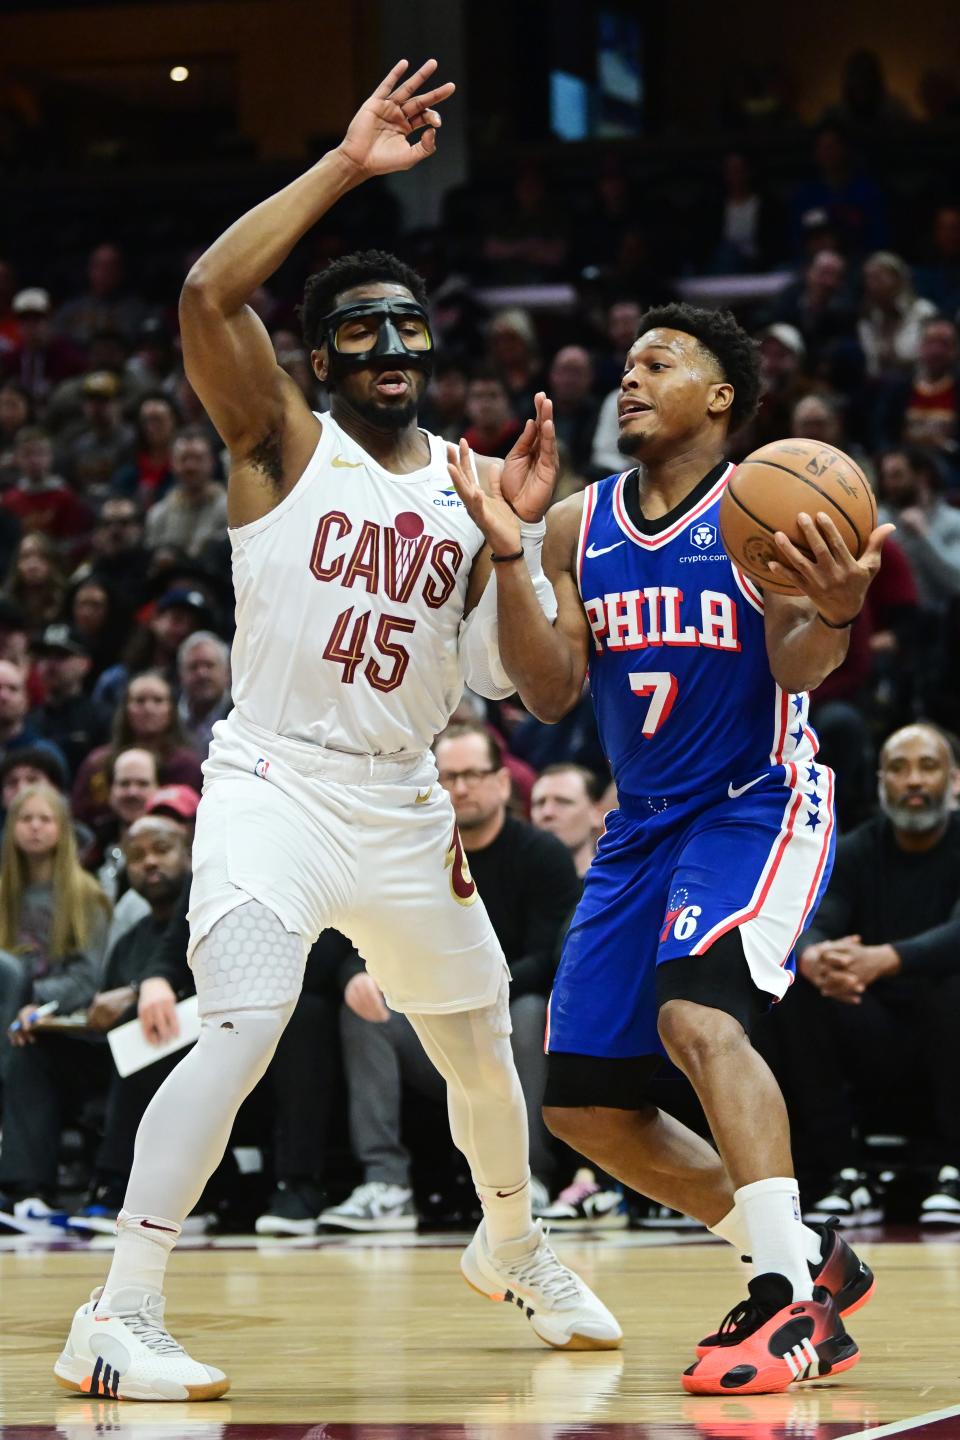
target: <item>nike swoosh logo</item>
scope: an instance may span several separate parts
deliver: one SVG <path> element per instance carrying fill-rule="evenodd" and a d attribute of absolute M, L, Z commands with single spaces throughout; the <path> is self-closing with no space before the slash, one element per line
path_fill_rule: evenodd
<path fill-rule="evenodd" d="M 335 455 L 332 459 L 331 463 L 334 468 L 362 468 L 362 462 L 348 462 L 339 455 Z"/>
<path fill-rule="evenodd" d="M 422 792 L 418 791 L 414 802 L 419 805 L 425 803 L 429 800 L 432 793 L 432 786 Z"/>
<path fill-rule="evenodd" d="M 509 1198 L 521 1192 L 530 1183 L 527 1181 L 513 1191 L 507 1192 L 496 1191 L 497 1198 Z"/>
<path fill-rule="evenodd" d="M 765 776 L 759 776 L 743 785 L 735 788 L 732 783 L 728 785 L 728 794 L 730 799 L 737 798 L 761 781 Z"/>
<path fill-rule="evenodd" d="M 597 558 L 624 544 L 626 541 L 618 541 L 611 545 L 599 548 L 597 548 L 591 543 L 588 547 L 585 553 L 585 558 L 590 559 Z"/>
<path fill-rule="evenodd" d="M 168 1227 L 156 1224 L 146 1219 L 142 1219 L 140 1222 L 140 1226 L 144 1228 L 148 1228 L 160 1231 L 170 1234 L 175 1234 L 176 1232 Z"/>

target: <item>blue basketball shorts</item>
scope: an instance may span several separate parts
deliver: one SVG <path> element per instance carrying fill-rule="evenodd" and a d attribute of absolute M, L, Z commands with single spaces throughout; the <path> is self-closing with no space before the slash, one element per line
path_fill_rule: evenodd
<path fill-rule="evenodd" d="M 753 982 L 774 1001 L 784 995 L 795 977 L 794 944 L 818 906 L 832 870 L 835 841 L 832 770 L 813 761 L 776 767 L 744 785 L 731 785 L 710 799 L 676 802 L 660 813 L 643 813 L 639 804 L 610 814 L 565 943 L 548 1010 L 546 1051 L 618 1058 L 665 1054 L 657 1032 L 656 965 L 690 955 L 706 955 L 716 940 L 737 926 Z"/>

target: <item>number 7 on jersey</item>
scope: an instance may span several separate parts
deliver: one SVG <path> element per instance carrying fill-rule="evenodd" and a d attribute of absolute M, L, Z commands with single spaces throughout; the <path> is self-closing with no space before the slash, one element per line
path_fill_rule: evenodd
<path fill-rule="evenodd" d="M 642 727 L 642 734 L 648 738 L 652 737 L 668 719 L 676 698 L 678 686 L 676 677 L 668 672 L 631 672 L 628 677 L 632 692 L 639 697 L 651 697 L 648 711 Z"/>

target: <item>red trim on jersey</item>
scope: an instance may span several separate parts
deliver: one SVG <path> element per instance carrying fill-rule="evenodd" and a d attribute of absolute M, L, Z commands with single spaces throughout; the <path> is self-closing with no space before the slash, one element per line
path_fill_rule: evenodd
<path fill-rule="evenodd" d="M 771 756 L 771 763 L 776 764 L 783 763 L 783 755 L 787 732 L 789 701 L 789 695 L 777 685 L 777 695 L 778 713 L 775 726 L 774 746 Z"/>
<path fill-rule="evenodd" d="M 709 508 L 713 505 L 722 493 L 735 467 L 731 463 L 717 482 L 696 506 L 676 521 L 666 530 L 653 536 L 646 535 L 637 529 L 629 519 L 623 499 L 625 480 L 631 471 L 622 472 L 615 485 L 613 495 L 613 510 L 616 521 L 629 539 L 647 549 L 657 549 L 676 537 L 686 526 L 691 525 Z"/>
<path fill-rule="evenodd" d="M 590 525 L 596 502 L 596 484 L 591 484 L 584 492 L 584 506 L 582 515 L 577 557 L 577 584 L 582 596 L 583 592 L 582 579 L 582 568 Z"/>
<path fill-rule="evenodd" d="M 801 722 L 804 733 L 812 748 L 814 758 L 819 750 L 819 740 L 815 734 L 805 722 Z"/>

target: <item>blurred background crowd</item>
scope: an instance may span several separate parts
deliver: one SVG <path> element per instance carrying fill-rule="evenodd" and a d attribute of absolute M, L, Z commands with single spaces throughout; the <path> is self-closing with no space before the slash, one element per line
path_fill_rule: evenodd
<path fill-rule="evenodd" d="M 496 164 L 466 165 L 421 201 L 378 181 L 349 196 L 297 250 L 272 283 L 251 298 L 284 366 L 319 412 L 328 406 L 300 337 L 296 309 L 307 273 L 350 248 L 392 248 L 429 279 L 438 356 L 421 423 L 484 454 L 505 456 L 542 387 L 554 400 L 561 454 L 558 499 L 624 467 L 616 446 L 616 386 L 644 306 L 673 297 L 732 308 L 758 343 L 764 391 L 758 416 L 730 440 L 730 459 L 787 434 L 842 447 L 864 468 L 895 531 L 842 665 L 812 698 L 824 760 L 835 767 L 843 854 L 825 928 L 801 940 L 804 1034 L 820 1027 L 843 1058 L 877 1050 L 896 1011 L 905 1068 L 916 1081 L 927 1049 L 933 1098 L 920 1135 L 889 1099 L 895 1083 L 852 1061 L 831 1078 L 850 1101 L 829 1145 L 800 1092 L 806 1051 L 786 1025 L 771 1025 L 770 1049 L 795 1109 L 807 1203 L 864 1221 L 900 1203 L 938 1224 L 960 1220 L 957 1068 L 950 1033 L 936 1028 L 960 970 L 960 857 L 954 815 L 960 687 L 960 94 L 956 67 L 927 65 L 911 95 L 896 92 L 876 51 L 858 48 L 839 65 L 836 91 L 814 117 L 802 108 L 803 77 L 778 64 L 741 65 L 716 92 L 715 133 L 630 140 L 631 75 L 584 96 L 559 61 L 550 74 L 542 123 L 519 101 L 520 143 Z M 3 1043 L 0 1207 L 11 1229 L 65 1221 L 108 1229 L 120 1201 L 139 1114 L 177 1055 L 120 1078 L 103 1034 L 132 1017 L 155 1046 L 176 1030 L 174 1006 L 193 991 L 184 951 L 190 839 L 212 725 L 229 712 L 233 604 L 222 445 L 183 373 L 175 314 L 179 283 L 199 249 L 265 189 L 244 175 L 245 142 L 195 109 L 189 138 L 212 179 L 132 170 L 114 185 L 102 155 L 104 116 L 82 159 L 54 90 L 36 105 L 22 75 L 0 83 L 0 167 L 10 200 L 0 231 L 0 1005 Z M 473 1200 L 448 1140 L 437 1082 L 403 1018 L 389 1013 L 348 942 L 328 933 L 311 954 L 304 997 L 270 1071 L 241 1116 L 234 1146 L 195 1220 L 256 1224 L 263 1233 L 307 1233 L 321 1223 L 355 1229 L 414 1228 L 418 1218 L 463 1220 Z M 557 1224 L 626 1224 L 624 1197 L 547 1136 L 538 1117 L 545 1007 L 558 949 L 613 794 L 587 697 L 559 726 L 541 726 L 514 699 L 495 706 L 467 693 L 436 751 L 474 873 L 512 967 L 515 1048 L 529 1105 L 538 1204 Z M 146 139 L 132 122 L 108 161 L 141 159 Z M 841 955 L 860 986 L 844 993 L 819 962 Z M 857 892 L 855 857 L 865 856 L 884 899 Z M 899 1201 L 889 1176 L 910 1172 L 924 1193 Z M 676 1224 L 675 1216 L 633 1205 L 638 1223 Z M 184 115 L 159 142 L 161 152 L 186 140 Z M 627 17 L 620 22 L 605 45 L 623 60 Z M 872 953 L 898 946 L 896 974 Z M 42 1004 L 50 1013 L 42 1032 L 29 1021 Z"/>

